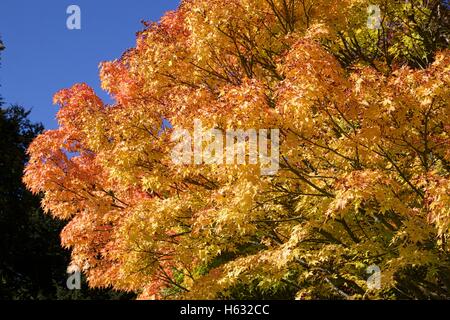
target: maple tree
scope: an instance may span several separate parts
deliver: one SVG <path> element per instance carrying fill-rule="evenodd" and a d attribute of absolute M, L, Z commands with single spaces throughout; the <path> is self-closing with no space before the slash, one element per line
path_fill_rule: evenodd
<path fill-rule="evenodd" d="M 109 290 L 91 289 L 82 282 L 80 290 L 73 291 L 67 290 L 67 265 L 70 261 L 70 252 L 61 248 L 59 234 L 64 226 L 64 222 L 43 214 L 40 208 L 41 195 L 32 195 L 22 181 L 22 174 L 28 159 L 26 152 L 29 145 L 37 135 L 44 131 L 43 125 L 39 123 L 34 123 L 29 119 L 30 111 L 19 105 L 7 105 L 0 94 L 0 172 L 0 300 L 37 300 L 60 299 L 72 300 L 99 299 L 130 299 L 135 295 Z M 0 53 L 6 48 L 0 40 Z"/>
<path fill-rule="evenodd" d="M 56 93 L 54 100 L 61 106 L 57 116 L 60 128 L 41 134 L 29 148 L 30 159 L 23 179 L 32 191 L 44 193 L 43 208 L 54 216 L 69 221 L 62 233 L 62 245 L 72 249 L 72 263 L 83 267 L 91 286 L 138 292 L 140 298 L 246 298 L 251 297 L 310 298 L 450 298 L 449 224 L 450 220 L 449 181 L 449 86 L 450 82 L 449 11 L 446 1 L 372 1 L 380 7 L 380 29 L 367 28 L 367 0 L 335 0 L 184 0 L 176 11 L 167 13 L 159 23 L 147 23 L 145 30 L 138 34 L 136 46 L 119 59 L 101 64 L 101 86 L 115 98 L 114 105 L 105 105 L 85 83 Z M 170 155 L 176 142 L 170 138 L 175 128 L 193 129 L 194 119 L 201 119 L 204 126 L 219 129 L 280 129 L 280 170 L 275 176 L 262 176 L 256 165 L 174 165 Z M 369 288 L 367 268 L 376 264 L 381 270 L 381 288 Z"/>

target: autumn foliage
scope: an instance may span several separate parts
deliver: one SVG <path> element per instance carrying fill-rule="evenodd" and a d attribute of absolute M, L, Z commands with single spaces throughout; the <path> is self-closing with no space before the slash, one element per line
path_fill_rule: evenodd
<path fill-rule="evenodd" d="M 30 160 L 23 179 L 33 192 L 43 193 L 43 208 L 54 216 L 68 221 L 62 233 L 62 244 L 72 250 L 72 263 L 82 267 L 92 287 L 107 287 L 136 292 L 143 298 L 265 298 L 450 298 L 450 148 L 450 64 L 448 8 L 444 1 L 371 1 L 381 7 L 381 29 L 367 28 L 367 0 L 185 0 L 176 11 L 167 13 L 159 23 L 150 23 L 138 34 L 136 46 L 117 60 L 101 64 L 101 86 L 115 98 L 115 105 L 105 105 L 85 83 L 57 93 L 59 128 L 40 135 L 29 148 Z M 175 143 L 170 137 L 175 128 L 192 129 L 194 119 L 200 119 L 205 127 L 221 129 L 280 128 L 280 170 L 276 176 L 262 176 L 256 165 L 174 165 L 170 155 Z M 375 264 L 381 269 L 381 289 L 367 286 L 367 268 Z"/>

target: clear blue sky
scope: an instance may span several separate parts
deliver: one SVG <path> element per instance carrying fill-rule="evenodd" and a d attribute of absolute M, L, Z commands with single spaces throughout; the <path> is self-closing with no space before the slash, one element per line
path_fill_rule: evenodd
<path fill-rule="evenodd" d="M 0 94 L 7 104 L 17 103 L 27 108 L 32 108 L 31 119 L 36 122 L 42 122 L 48 130 L 58 127 L 54 116 L 58 107 L 52 104 L 52 96 L 61 89 L 69 87 L 78 82 L 85 82 L 94 88 L 98 95 L 107 102 L 111 101 L 106 93 L 101 91 L 98 73 L 99 62 L 118 59 L 125 50 L 135 45 L 135 33 L 142 29 L 141 20 L 158 21 L 165 11 L 177 9 L 180 0 L 128 0 L 124 1 L 106 0 L 74 0 L 70 1 L 60 0 L 0 0 L 0 35 L 7 49 L 2 52 L 0 75 Z M 81 8 L 81 30 L 68 30 L 65 22 L 69 16 L 66 12 L 67 7 L 73 4 Z"/>

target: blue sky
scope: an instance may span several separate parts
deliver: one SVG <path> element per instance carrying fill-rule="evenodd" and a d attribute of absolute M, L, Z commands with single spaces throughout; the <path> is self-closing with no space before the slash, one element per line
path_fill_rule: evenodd
<path fill-rule="evenodd" d="M 107 94 L 101 90 L 98 74 L 98 66 L 100 62 L 119 58 L 125 50 L 135 45 L 135 33 L 142 29 L 141 20 L 158 21 L 165 11 L 177 9 L 180 0 L 133 0 L 119 1 L 97 0 L 42 0 L 38 1 L 28 0 L 0 0 L 0 35 L 6 47 L 2 54 L 0 74 L 0 94 L 7 104 L 17 103 L 27 108 L 32 108 L 31 119 L 36 122 L 42 122 L 48 130 L 58 127 L 54 116 L 58 107 L 52 104 L 52 96 L 61 89 L 69 87 L 78 82 L 85 82 L 94 88 L 98 95 L 107 102 L 111 101 Z M 66 21 L 69 16 L 66 11 L 71 4 L 81 7 L 81 30 L 69 30 L 66 26 Z"/>

